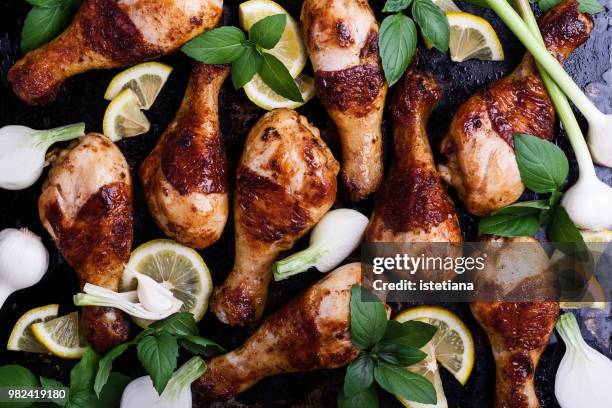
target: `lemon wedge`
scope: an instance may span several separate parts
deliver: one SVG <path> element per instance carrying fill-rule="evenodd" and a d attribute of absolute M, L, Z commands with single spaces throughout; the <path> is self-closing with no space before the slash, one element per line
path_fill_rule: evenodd
<path fill-rule="evenodd" d="M 247 96 L 253 103 L 265 109 L 270 110 L 280 108 L 287 108 L 294 109 L 303 105 L 315 96 L 315 86 L 313 78 L 301 73 L 295 80 L 304 102 L 298 102 L 290 100 L 278 94 L 267 85 L 263 81 L 257 73 L 250 82 L 244 85 L 244 89 Z"/>
<path fill-rule="evenodd" d="M 171 66 L 157 62 L 149 62 L 140 64 L 123 71 L 115 76 L 111 81 L 105 92 L 104 99 L 111 100 L 125 89 L 131 89 L 137 95 L 141 109 L 148 110 L 153 104 L 167 80 L 172 70 Z"/>
<path fill-rule="evenodd" d="M 172 292 L 175 297 L 183 302 L 182 311 L 192 313 L 197 321 L 201 320 L 208 307 L 208 303 L 212 290 L 212 279 L 207 266 L 199 254 L 194 250 L 171 240 L 163 239 L 151 241 L 140 246 L 133 251 L 124 271 L 120 285 L 120 291 L 126 291 L 135 290 L 137 286 L 135 271 L 150 277 L 163 285 Z M 145 329 L 151 322 L 144 319 L 133 318 L 134 322 Z"/>
<path fill-rule="evenodd" d="M 36 340 L 50 352 L 59 357 L 67 359 L 77 359 L 83 356 L 86 345 L 81 328 L 78 312 L 71 312 L 73 313 L 46 321 L 32 324 L 31 329 Z"/>
<path fill-rule="evenodd" d="M 472 14 L 463 12 L 448 12 L 446 13 L 450 27 L 450 36 L 449 47 L 452 61 L 460 62 L 472 59 L 477 59 L 487 61 L 499 61 L 504 59 L 504 55 L 502 47 L 498 37 L 495 31 L 487 20 Z"/>
<path fill-rule="evenodd" d="M 38 342 L 32 332 L 31 325 L 37 323 L 42 322 L 46 322 L 57 317 L 59 308 L 59 304 L 51 304 L 29 310 L 20 317 L 14 326 L 9 337 L 7 346 L 7 350 L 37 353 L 49 353 L 49 351 Z"/>
<path fill-rule="evenodd" d="M 117 96 L 113 98 L 106 110 L 103 121 L 103 133 L 113 141 L 117 141 L 127 137 L 131 137 L 146 133 L 150 128 L 150 123 L 140 108 L 140 102 L 136 93 L 131 89 L 127 88 L 120 92 Z"/>
<path fill-rule="evenodd" d="M 280 5 L 270 0 L 250 0 L 240 4 L 239 9 L 239 20 L 241 28 L 247 31 L 258 21 L 267 16 L 279 14 L 285 14 L 287 17 L 286 27 L 280 40 L 274 48 L 266 51 L 275 56 L 285 65 L 293 78 L 296 78 L 303 69 L 306 63 L 307 57 L 307 53 L 303 42 L 299 25 L 293 17 Z"/>
<path fill-rule="evenodd" d="M 430 342 L 434 348 L 434 354 L 437 362 L 453 374 L 462 385 L 466 383 L 470 375 L 474 365 L 475 353 L 474 342 L 471 333 L 459 317 L 450 311 L 441 307 L 433 306 L 419 306 L 402 312 L 394 319 L 400 322 L 415 320 L 431 324 L 439 328 Z"/>
<path fill-rule="evenodd" d="M 436 360 L 434 345 L 430 340 L 421 350 L 427 354 L 426 358 L 420 362 L 406 368 L 407 370 L 420 375 L 424 377 L 432 383 L 436 392 L 437 400 L 436 404 L 425 404 L 413 401 L 407 400 L 401 397 L 397 396 L 396 397 L 406 408 L 448 408 L 448 404 L 444 392 L 443 387 Z"/>

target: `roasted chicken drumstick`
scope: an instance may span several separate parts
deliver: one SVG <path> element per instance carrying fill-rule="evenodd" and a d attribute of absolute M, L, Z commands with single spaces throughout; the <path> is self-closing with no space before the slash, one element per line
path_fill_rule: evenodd
<path fill-rule="evenodd" d="M 222 13 L 222 0 L 193 0 L 189 1 L 169 0 L 84 0 L 72 23 L 58 38 L 39 48 L 28 53 L 11 68 L 7 76 L 16 94 L 27 104 L 43 104 L 54 100 L 63 81 L 72 76 L 94 69 L 105 69 L 131 65 L 144 61 L 153 59 L 176 50 L 190 39 L 217 25 Z"/>
<path fill-rule="evenodd" d="M 378 24 L 366 0 L 305 0 L 302 6 L 301 19 L 305 41 L 315 73 L 315 78 L 318 97 L 337 126 L 342 146 L 342 179 L 352 201 L 361 200 L 378 189 L 383 177 L 381 124 L 387 87 L 378 53 Z"/>
<path fill-rule="evenodd" d="M 193 384 L 193 389 L 198 399 L 202 401 L 224 400 L 233 397 L 254 385 L 263 378 L 283 373 L 304 372 L 319 369 L 340 367 L 352 361 L 359 352 L 352 344 L 350 337 L 350 308 L 351 286 L 361 282 L 361 268 L 358 262 L 341 267 L 330 273 L 312 287 L 265 320 L 256 332 L 239 348 L 225 355 L 213 358 L 209 363 L 205 374 Z"/>
<path fill-rule="evenodd" d="M 234 267 L 226 281 L 216 291 L 213 302 L 213 308 L 220 321 L 233 325 L 247 325 L 261 319 L 272 274 L 271 266 L 279 253 L 292 247 L 295 241 L 305 234 L 330 208 L 336 197 L 336 178 L 339 166 L 320 136 L 317 128 L 308 123 L 307 119 L 293 110 L 279 109 L 267 113 L 257 122 L 248 135 L 238 168 L 234 199 L 234 216 L 236 251 Z"/>
<path fill-rule="evenodd" d="M 478 284 L 497 290 L 503 297 L 514 291 L 519 290 L 523 299 L 538 299 L 533 302 L 476 302 L 471 304 L 472 313 L 488 335 L 496 365 L 495 408 L 539 408 L 540 404 L 535 391 L 534 376 L 541 355 L 548 344 L 549 338 L 554 329 L 559 313 L 559 303 L 552 301 L 546 301 L 547 297 L 537 293 L 527 293 L 531 290 L 545 291 L 551 288 L 548 256 L 533 238 L 519 237 L 504 239 L 492 239 L 500 243 L 504 242 L 515 246 L 508 247 L 509 254 L 519 257 L 515 262 L 508 261 L 508 257 L 499 258 L 498 262 L 492 259 L 488 261 L 489 269 L 480 275 L 485 281 Z M 527 257 L 529 262 L 524 262 L 519 274 L 512 267 Z M 505 250 L 497 247 L 500 252 Z"/>
<path fill-rule="evenodd" d="M 441 173 L 446 181 L 455 187 L 460 197 L 470 212 L 479 216 L 486 216 L 495 210 L 515 202 L 524 190 L 514 153 L 513 135 L 519 133 L 530 134 L 549 140 L 553 137 L 554 123 L 554 110 L 530 53 L 526 54 L 521 63 L 512 74 L 495 82 L 490 86 L 479 91 L 460 107 L 453 118 L 449 131 L 441 146 L 441 151 L 447 160 L 446 165 L 440 167 Z M 540 20 L 540 27 L 548 50 L 561 61 L 565 60 L 571 52 L 587 40 L 593 26 L 592 18 L 578 10 L 578 3 L 574 0 L 568 0 L 546 13 Z"/>
<path fill-rule="evenodd" d="M 226 167 L 222 146 L 218 115 L 218 94 L 222 84 L 229 72 L 229 66 L 207 65 L 196 63 L 184 98 L 176 117 L 162 136 L 157 145 L 141 166 L 140 175 L 151 214 L 162 230 L 170 237 L 185 245 L 196 248 L 204 248 L 215 242 L 220 236 L 226 223 L 228 212 L 228 189 L 226 177 Z"/>
<path fill-rule="evenodd" d="M 87 282 L 116 291 L 125 265 L 129 258 L 133 237 L 132 182 L 128 165 L 120 150 L 105 136 L 91 133 L 81 139 L 75 147 L 62 151 L 50 171 L 39 200 L 39 214 L 42 224 L 48 231 L 65 259 L 77 272 L 81 287 Z M 82 312 L 82 324 L 86 339 L 97 351 L 104 351 L 128 339 L 129 324 L 125 316 L 117 309 L 106 307 L 83 307 Z"/>

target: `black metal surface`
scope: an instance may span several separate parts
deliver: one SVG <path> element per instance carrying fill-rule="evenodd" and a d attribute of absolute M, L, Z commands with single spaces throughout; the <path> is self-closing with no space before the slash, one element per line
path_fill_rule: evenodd
<path fill-rule="evenodd" d="M 12 295 L 0 312 L 0 364 L 15 363 L 25 365 L 38 374 L 67 382 L 72 363 L 47 356 L 5 351 L 4 345 L 17 318 L 31 308 L 51 303 L 61 303 L 61 314 L 73 310 L 71 297 L 78 289 L 76 275 L 63 260 L 40 224 L 37 213 L 37 201 L 44 175 L 37 184 L 26 190 L 15 192 L 0 191 L 0 230 L 9 227 L 27 227 L 42 236 L 51 256 L 50 270 L 38 285 Z M 106 86 L 118 70 L 90 72 L 67 81 L 56 101 L 48 107 L 27 107 L 16 98 L 6 81 L 7 70 L 19 56 L 19 33 L 29 6 L 24 0 L 3 0 L 0 4 L 0 125 L 19 124 L 41 129 L 82 121 L 86 122 L 88 131 L 101 131 L 102 118 L 107 104 L 103 97 Z M 481 15 L 490 21 L 501 39 L 507 58 L 502 62 L 469 61 L 459 64 L 451 63 L 448 57 L 433 51 L 420 50 L 420 67 L 433 73 L 446 91 L 444 101 L 435 111 L 429 127 L 433 147 L 436 151 L 455 109 L 477 89 L 506 74 L 518 64 L 523 52 L 522 46 L 490 11 L 475 8 L 457 1 L 462 9 Z M 183 95 L 191 63 L 185 55 L 178 54 L 162 59 L 175 68 L 154 107 L 146 113 L 152 125 L 149 134 L 118 143 L 132 167 L 135 184 L 135 246 L 152 239 L 163 237 L 148 213 L 136 172 L 139 165 L 173 117 Z M 343 369 L 281 376 L 263 381 L 228 405 L 318 407 L 335 406 L 336 395 L 343 379 Z M 494 365 L 486 337 L 474 320 L 465 304 L 446 305 L 457 313 L 468 325 L 474 334 L 477 356 L 474 370 L 468 383 L 463 388 L 442 369 L 444 387 L 450 407 L 470 407 L 479 408 L 492 406 L 494 387 Z M 608 11 L 596 16 L 596 27 L 588 43 L 575 52 L 565 66 L 582 87 L 592 83 L 605 83 L 601 76 L 611 67 L 612 28 L 609 0 Z M 244 139 L 250 127 L 264 112 L 248 101 L 242 91 L 235 92 L 227 82 L 221 94 L 221 120 L 226 151 L 232 168 L 239 157 Z M 225 278 L 233 263 L 233 228 L 230 221 L 219 243 L 201 252 L 212 272 L 215 285 Z M 554 375 L 564 347 L 552 344 L 545 352 L 537 372 L 537 388 L 543 407 L 557 407 L 553 394 Z M 239 346 L 252 330 L 227 328 L 208 313 L 199 326 L 202 334 L 219 342 L 229 349 Z M 321 277 L 317 272 L 310 272 L 293 279 L 272 285 L 267 314 Z M 334 126 L 316 99 L 299 110 L 321 129 L 323 137 L 339 158 L 339 146 Z M 601 350 L 611 356 L 610 315 L 602 316 L 600 312 L 591 312 L 581 320 L 586 327 L 607 325 L 605 333 L 593 340 L 590 333 L 585 334 Z M 476 220 L 465 212 L 459 201 L 455 199 L 460 217 L 465 240 L 475 239 Z M 134 377 L 144 374 L 132 353 L 115 364 L 116 369 Z M 226 0 L 224 23 L 237 25 L 237 0 Z M 278 0 L 297 19 L 302 1 Z M 386 161 L 388 165 L 391 155 L 388 119 L 384 121 Z M 401 406 L 392 396 L 384 394 L 381 401 L 384 407 Z M 564 136 L 560 130 L 556 141 L 572 156 Z M 366 214 L 371 212 L 371 202 L 365 202 L 356 207 Z M 374 10 L 382 9 L 383 0 L 371 0 Z M 610 184 L 612 174 L 608 171 L 601 174 Z M 576 166 L 572 160 L 571 178 L 576 177 Z M 336 206 L 347 206 L 340 195 Z M 306 246 L 304 238 L 295 248 Z M 408 305 L 393 305 L 396 311 Z"/>

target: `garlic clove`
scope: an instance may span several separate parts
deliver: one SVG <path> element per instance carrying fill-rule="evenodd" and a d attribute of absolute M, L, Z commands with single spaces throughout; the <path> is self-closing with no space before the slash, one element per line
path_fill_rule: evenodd
<path fill-rule="evenodd" d="M 140 273 L 135 273 L 138 283 L 137 292 L 139 301 L 143 308 L 152 312 L 162 312 L 176 307 L 178 301 L 182 304 L 182 302 L 175 298 L 172 292 L 150 277 Z"/>

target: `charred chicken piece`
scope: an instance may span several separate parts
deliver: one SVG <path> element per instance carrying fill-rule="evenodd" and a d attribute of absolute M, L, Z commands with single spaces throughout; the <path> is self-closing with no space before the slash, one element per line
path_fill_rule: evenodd
<path fill-rule="evenodd" d="M 501 250 L 509 253 L 498 253 L 501 263 L 488 262 L 490 268 L 481 275 L 485 281 L 478 282 L 479 285 L 487 285 L 509 299 L 513 291 L 520 291 L 521 298 L 542 299 L 542 301 L 526 302 L 509 302 L 501 301 L 472 303 L 471 308 L 473 315 L 488 335 L 496 365 L 495 408 L 539 408 L 540 404 L 535 391 L 534 376 L 541 355 L 548 344 L 549 338 L 554 329 L 559 313 L 559 303 L 554 301 L 545 301 L 548 297 L 538 293 L 528 294 L 529 290 L 543 291 L 551 287 L 549 280 L 550 276 L 547 272 L 548 256 L 533 238 L 519 237 L 520 238 L 496 239 L 497 242 L 505 242 L 516 246 Z M 530 260 L 531 269 L 523 267 L 519 274 L 513 269 L 515 262 L 508 262 L 508 255 L 523 258 L 527 256 Z"/>
<path fill-rule="evenodd" d="M 189 1 L 167 0 L 84 0 L 72 23 L 59 37 L 47 44 L 28 53 L 12 67 L 8 74 L 8 79 L 11 83 L 16 94 L 27 104 L 44 104 L 54 100 L 63 81 L 72 76 L 94 69 L 106 69 L 132 65 L 173 52 L 190 39 L 217 25 L 222 13 L 222 0 L 197 0 Z"/>
<path fill-rule="evenodd" d="M 389 174 L 376 196 L 375 207 L 365 238 L 370 242 L 462 242 L 461 233 L 454 206 L 436 169 L 426 130 L 427 121 L 432 110 L 442 97 L 442 91 L 432 77 L 411 68 L 399 83 L 392 102 L 391 109 L 393 121 L 394 161 Z"/>
<path fill-rule="evenodd" d="M 141 166 L 140 175 L 150 212 L 158 225 L 168 236 L 185 245 L 195 248 L 204 248 L 216 242 L 222 233 L 227 220 L 228 210 L 228 189 L 226 177 L 226 166 L 222 145 L 218 114 L 218 93 L 229 72 L 229 66 L 206 65 L 195 63 L 184 99 L 174 120 L 160 139 L 157 145 Z"/>
<path fill-rule="evenodd" d="M 383 178 L 382 145 L 381 125 L 387 87 L 378 53 L 378 26 L 373 13 L 366 0 L 306 0 L 303 4 L 301 16 L 304 37 L 315 73 L 316 88 L 318 97 L 337 126 L 342 146 L 342 180 L 352 201 L 360 200 L 377 190 Z"/>
<path fill-rule="evenodd" d="M 193 384 L 196 400 L 203 401 L 225 400 L 233 397 L 254 385 L 263 378 L 283 373 L 305 372 L 320 369 L 341 367 L 354 359 L 359 352 L 352 344 L 350 337 L 350 309 L 351 287 L 361 282 L 361 268 L 358 262 L 341 267 L 330 273 L 313 286 L 265 320 L 256 332 L 239 348 L 225 355 L 213 358 L 208 364 L 207 372 Z"/>
<path fill-rule="evenodd" d="M 512 74 L 479 91 L 461 106 L 455 114 L 448 133 L 441 146 L 441 151 L 447 160 L 446 165 L 440 167 L 441 174 L 448 183 L 454 186 L 469 211 L 477 216 L 485 216 L 498 209 L 513 203 L 518 199 L 524 189 L 514 155 L 513 135 L 519 133 L 531 134 L 549 141 L 553 136 L 554 124 L 554 110 L 531 55 L 526 53 L 521 63 Z M 571 52 L 587 40 L 593 26 L 592 18 L 578 10 L 578 3 L 574 0 L 568 0 L 548 12 L 540 20 L 540 27 L 548 50 L 561 61 L 565 60 Z"/>
<path fill-rule="evenodd" d="M 272 276 L 271 266 L 280 252 L 288 249 L 313 226 L 329 210 L 336 197 L 336 177 L 340 167 L 320 136 L 317 128 L 308 123 L 306 118 L 289 109 L 279 109 L 267 113 L 254 125 L 247 138 L 242 156 L 238 166 L 234 200 L 234 216 L 236 251 L 234 267 L 226 281 L 216 290 L 212 306 L 219 320 L 230 325 L 247 325 L 260 320 L 264 309 L 268 286 Z"/>
<path fill-rule="evenodd" d="M 132 182 L 128 165 L 120 150 L 107 138 L 101 134 L 90 133 L 81 139 L 73 148 L 62 151 L 52 167 L 39 200 L 39 215 L 42 223 L 53 239 L 65 259 L 77 272 L 81 286 L 90 283 L 116 291 L 126 263 L 129 259 L 133 236 Z M 125 316 L 117 309 L 106 307 L 83 307 L 82 312 L 82 324 L 86 339 L 97 351 L 104 351 L 127 340 L 129 324 Z"/>

